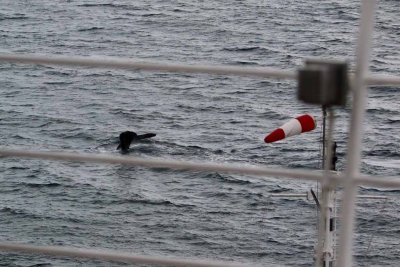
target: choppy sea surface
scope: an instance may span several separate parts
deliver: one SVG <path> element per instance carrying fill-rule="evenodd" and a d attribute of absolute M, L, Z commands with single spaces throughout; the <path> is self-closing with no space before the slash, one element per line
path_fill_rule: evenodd
<path fill-rule="evenodd" d="M 295 81 L 189 74 L 179 74 L 0 63 L 0 142 L 2 147 L 33 150 L 79 152 L 127 157 L 164 158 L 202 162 L 233 163 L 284 168 L 318 169 L 320 165 L 321 112 L 319 107 L 303 104 L 296 99 Z M 188 172 L 127 166 L 1 158 L 0 163 L 0 240 L 36 244 L 111 249 L 138 254 L 239 261 L 254 266 L 312 266 L 317 220 L 315 202 L 300 198 L 271 198 L 272 193 L 303 193 L 317 185 L 299 180 L 254 177 L 208 172 Z M 294 70 L 301 66 L 304 58 L 315 57 L 347 59 L 353 67 L 360 8 L 360 1 L 276 1 L 247 0 L 243 1 L 24 1 L 0 0 L 0 52 L 32 53 L 89 56 L 112 56 L 183 63 L 226 64 L 240 66 L 267 66 Z M 387 200 L 358 200 L 354 255 L 356 266 L 398 266 L 400 261 L 400 189 L 376 189 L 363 187 L 359 193 L 387 196 Z M 400 88 L 377 87 L 368 89 L 368 106 L 364 127 L 362 170 L 364 174 L 385 176 L 400 175 Z M 400 75 L 400 1 L 379 1 L 375 30 L 371 71 Z M 115 263 L 4 253 L 0 253 L 0 266 L 127 266 Z M 306 111 L 318 118 L 319 127 L 313 132 L 268 145 L 262 143 L 265 135 L 291 118 Z M 344 170 L 351 98 L 348 107 L 336 110 L 335 139 L 338 143 L 338 170 Z M 157 133 L 156 137 L 133 145 L 128 154 L 122 155 L 116 150 L 119 132 Z"/>

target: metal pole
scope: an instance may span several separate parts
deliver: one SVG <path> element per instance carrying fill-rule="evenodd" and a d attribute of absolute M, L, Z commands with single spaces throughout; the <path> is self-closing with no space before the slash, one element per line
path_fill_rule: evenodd
<path fill-rule="evenodd" d="M 353 95 L 353 107 L 351 117 L 350 135 L 348 149 L 348 153 L 346 170 L 347 178 L 345 182 L 343 202 L 342 200 L 341 227 L 339 241 L 339 251 L 338 266 L 343 267 L 348 267 L 352 266 L 352 251 L 354 228 L 355 208 L 355 204 L 357 192 L 357 187 L 354 180 L 359 174 L 361 154 L 361 145 L 363 133 L 362 126 L 367 98 L 367 94 L 366 87 L 364 82 L 367 75 L 372 41 L 372 35 L 374 23 L 374 16 L 376 5 L 376 0 L 366 0 L 362 2 L 360 26 L 360 31 L 358 41 L 356 57 L 356 71 Z"/>
<path fill-rule="evenodd" d="M 334 199 L 335 193 L 329 179 L 332 168 L 332 146 L 334 122 L 334 116 L 332 108 L 327 108 L 328 118 L 328 127 L 324 135 L 323 145 L 324 149 L 323 159 L 324 165 L 324 176 L 321 187 L 321 195 L 322 203 L 321 207 L 320 228 L 319 234 L 322 235 L 319 239 L 320 244 L 318 246 L 319 249 L 317 257 L 317 266 L 325 266 L 323 267 L 333 266 L 335 258 L 334 241 L 335 232 L 331 225 L 332 221 L 332 215 L 335 213 L 333 209 L 334 207 Z M 326 127 L 325 120 L 324 122 L 324 128 Z"/>
<path fill-rule="evenodd" d="M 317 191 L 317 200 L 315 201 L 319 201 L 318 200 L 319 195 L 321 195 L 322 205 L 319 205 L 318 209 L 317 210 L 318 219 L 319 219 L 317 224 L 318 226 L 317 230 L 318 234 L 317 246 L 316 251 L 316 255 L 315 266 L 318 267 L 322 267 L 323 259 L 323 254 L 324 240 L 325 242 L 324 228 L 325 222 L 324 217 L 324 200 L 325 202 L 323 190 L 324 191 L 323 187 L 323 183 L 321 183 L 321 193 Z M 323 169 L 325 165 L 325 148 L 326 140 L 326 107 L 324 104 L 322 107 L 322 164 L 321 169 Z"/>
<path fill-rule="evenodd" d="M 127 59 L 108 57 L 90 57 L 49 56 L 26 54 L 16 54 L 0 53 L 0 62 L 11 62 L 29 64 L 60 65 L 61 66 L 80 66 L 98 68 L 107 68 L 132 70 L 155 71 L 161 71 L 179 73 L 205 73 L 219 75 L 257 76 L 266 78 L 289 79 L 296 79 L 297 75 L 295 71 L 290 71 L 264 67 L 249 67 L 245 68 L 236 66 L 220 65 L 195 65 L 172 63 L 164 63 L 156 61 L 145 61 L 138 59 Z"/>

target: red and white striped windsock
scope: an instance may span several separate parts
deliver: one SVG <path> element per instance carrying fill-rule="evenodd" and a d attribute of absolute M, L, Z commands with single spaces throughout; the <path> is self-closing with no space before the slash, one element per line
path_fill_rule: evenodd
<path fill-rule="evenodd" d="M 314 118 L 310 115 L 306 114 L 304 114 L 291 120 L 272 132 L 264 138 L 265 143 L 270 143 L 281 140 L 287 137 L 314 130 L 316 127 L 316 122 Z"/>

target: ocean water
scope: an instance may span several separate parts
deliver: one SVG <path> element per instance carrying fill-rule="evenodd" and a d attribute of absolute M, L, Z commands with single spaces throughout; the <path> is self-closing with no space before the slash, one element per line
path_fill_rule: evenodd
<path fill-rule="evenodd" d="M 271 198 L 270 193 L 300 193 L 316 187 L 314 183 L 270 177 L 266 179 L 257 177 L 124 166 L 3 158 L 0 162 L 0 240 L 37 244 L 112 249 L 139 254 L 238 261 L 254 266 L 312 266 L 316 233 L 316 208 L 314 202 L 304 199 Z M 296 99 L 296 85 L 293 81 L 221 76 L 29 65 L 0 63 L 0 146 L 15 149 L 79 152 L 107 155 L 120 155 L 116 149 L 120 132 L 130 130 L 139 133 L 155 132 L 157 137 L 133 145 L 126 157 L 165 158 L 201 162 L 234 163 L 285 168 L 319 169 L 320 165 L 321 112 L 319 107 L 303 104 Z M 360 7 L 359 1 L 276 1 L 249 0 L 245 1 L 40 1 L 22 1 L 0 0 L 0 52 L 32 53 L 89 56 L 112 56 L 187 63 L 226 64 L 240 66 L 268 66 L 293 70 L 301 66 L 304 58 L 315 57 L 347 59 L 353 68 Z M 400 261 L 400 190 L 361 188 L 360 193 L 388 196 L 387 200 L 363 200 L 358 202 L 354 253 L 356 266 L 397 266 Z M 378 87 L 369 89 L 368 108 L 364 125 L 362 172 L 371 175 L 400 175 L 400 93 L 398 88 Z M 371 71 L 400 75 L 400 1 L 379 1 Z M 5 253 L 0 253 L 0 266 L 127 266 L 114 263 Z M 291 118 L 306 111 L 318 117 L 319 126 L 315 131 L 268 145 L 262 143 L 265 135 Z M 335 139 L 338 143 L 338 170 L 344 170 L 351 98 L 348 107 L 336 109 Z"/>

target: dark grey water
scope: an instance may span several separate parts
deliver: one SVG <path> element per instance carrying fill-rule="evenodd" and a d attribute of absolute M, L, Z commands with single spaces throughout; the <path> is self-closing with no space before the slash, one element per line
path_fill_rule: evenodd
<path fill-rule="evenodd" d="M 270 198 L 269 194 L 280 192 L 304 192 L 316 184 L 283 179 L 269 179 L 214 173 L 194 173 L 113 165 L 85 164 L 2 158 L 0 166 L 0 239 L 44 245 L 109 248 L 141 254 L 240 261 L 256 266 L 308 266 L 312 265 L 315 236 L 316 212 L 314 203 L 303 199 Z M 116 155 L 117 137 L 121 131 L 132 130 L 139 133 L 156 132 L 158 137 L 135 145 L 127 156 L 155 157 L 204 162 L 223 162 L 280 167 L 318 169 L 320 162 L 320 129 L 276 144 L 265 145 L 262 140 L 267 133 L 298 114 L 308 112 L 320 118 L 319 108 L 302 104 L 296 100 L 295 82 L 218 76 L 157 73 L 7 64 L 1 63 L 0 68 L 0 142 L 3 147 L 23 149 L 61 151 Z M 0 52 L 9 52 L 73 55 L 103 55 L 180 62 L 250 66 L 268 66 L 293 69 L 301 66 L 303 58 L 311 56 L 347 59 L 353 64 L 359 13 L 359 1 L 167 1 L 19 1 L 1 1 L 0 16 Z M 355 254 L 357 266 L 398 266 L 400 255 L 399 191 L 363 188 L 362 193 L 390 196 L 388 202 L 367 200 L 359 201 Z M 400 94 L 397 88 L 371 88 L 369 97 L 363 144 L 362 173 L 378 175 L 400 175 Z M 371 70 L 380 73 L 400 74 L 400 1 L 381 1 L 379 5 Z M 0 253 L 1 266 L 116 266 L 110 263 Z M 338 169 L 344 169 L 349 112 L 337 109 Z M 370 239 L 373 245 L 367 250 Z"/>

